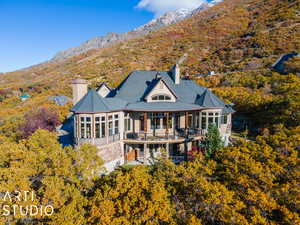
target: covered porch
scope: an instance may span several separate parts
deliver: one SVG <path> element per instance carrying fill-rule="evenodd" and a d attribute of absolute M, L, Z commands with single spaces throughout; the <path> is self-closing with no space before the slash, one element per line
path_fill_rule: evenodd
<path fill-rule="evenodd" d="M 143 142 L 159 141 L 176 140 L 180 140 L 184 138 L 191 137 L 200 137 L 205 135 L 207 131 L 209 123 L 215 123 L 220 129 L 221 119 L 221 109 L 212 109 L 210 110 L 195 111 L 173 112 L 126 112 L 124 118 L 125 123 L 124 130 L 124 140 L 129 141 L 133 140 Z"/>
<path fill-rule="evenodd" d="M 175 143 L 176 142 L 160 143 L 149 143 L 151 144 L 145 143 L 144 144 L 130 143 L 124 144 L 124 149 L 125 163 L 130 164 L 143 164 L 148 165 L 153 163 L 161 157 L 165 157 L 174 162 L 175 163 L 179 163 L 186 160 L 189 160 L 189 153 L 198 148 L 201 140 L 188 141 L 183 141 Z"/>

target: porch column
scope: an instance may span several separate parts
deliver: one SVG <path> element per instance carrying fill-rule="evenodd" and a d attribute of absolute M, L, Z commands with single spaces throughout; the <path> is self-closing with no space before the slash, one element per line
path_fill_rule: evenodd
<path fill-rule="evenodd" d="M 171 144 L 167 143 L 166 144 L 166 156 L 168 160 L 170 155 L 170 150 L 169 145 Z"/>
<path fill-rule="evenodd" d="M 106 119 L 105 124 L 105 128 L 106 132 L 105 130 L 106 136 L 106 144 L 108 144 L 109 140 L 109 133 L 108 122 L 109 124 L 108 119 L 108 115 L 106 112 L 105 117 Z"/>
<path fill-rule="evenodd" d="M 166 124 L 166 132 L 168 135 L 169 131 L 169 112 L 167 112 L 167 117 L 166 121 L 167 119 Z"/>
<path fill-rule="evenodd" d="M 147 112 L 144 112 L 144 131 L 146 134 L 147 130 Z"/>
<path fill-rule="evenodd" d="M 145 142 L 144 147 L 144 164 L 148 165 L 146 164 L 148 164 L 148 159 L 149 151 L 147 147 L 147 145 Z"/>
<path fill-rule="evenodd" d="M 91 132 L 91 138 L 94 139 L 95 139 L 96 135 L 95 134 L 95 116 L 93 113 L 92 117 Z"/>

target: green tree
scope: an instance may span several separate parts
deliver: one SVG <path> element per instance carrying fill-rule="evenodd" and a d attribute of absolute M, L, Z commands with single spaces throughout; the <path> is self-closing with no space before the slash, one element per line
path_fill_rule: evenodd
<path fill-rule="evenodd" d="M 205 138 L 206 136 L 203 146 L 205 149 L 205 154 L 207 159 L 213 159 L 217 151 L 224 147 L 224 143 L 220 134 L 219 130 L 215 124 L 210 124 L 209 123 L 207 135 L 206 133 Z"/>

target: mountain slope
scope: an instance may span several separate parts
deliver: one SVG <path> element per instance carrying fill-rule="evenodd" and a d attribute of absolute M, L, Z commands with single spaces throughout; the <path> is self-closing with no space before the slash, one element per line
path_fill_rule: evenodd
<path fill-rule="evenodd" d="M 112 86 L 116 86 L 130 71 L 146 69 L 166 70 L 185 53 L 188 55 L 182 66 L 182 74 L 189 74 L 206 73 L 211 70 L 225 75 L 223 79 L 225 84 L 203 83 L 208 86 L 222 88 L 230 81 L 228 93 L 239 93 L 236 88 L 243 86 L 251 89 L 242 89 L 252 93 L 255 85 L 262 88 L 272 72 L 269 68 L 277 59 L 281 55 L 288 52 L 300 52 L 300 4 L 298 0 L 225 0 L 225 1 L 207 10 L 195 14 L 191 17 L 176 24 L 162 28 L 145 36 L 131 39 L 111 46 L 96 50 L 92 50 L 64 61 L 55 63 L 51 62 L 23 70 L 1 75 L 0 89 L 5 100 L 0 104 L 0 117 L 12 116 L 46 103 L 47 96 L 58 94 L 71 95 L 70 83 L 73 78 L 80 76 L 89 80 L 90 84 L 94 86 L 100 81 L 108 81 Z M 24 103 L 18 103 L 14 96 L 14 92 L 20 90 L 24 92 L 29 92 L 34 98 Z M 258 93 L 261 99 L 266 99 L 275 92 L 266 91 L 267 87 L 254 93 Z M 279 86 L 275 83 L 267 85 Z"/>
<path fill-rule="evenodd" d="M 145 35 L 164 27 L 173 24 L 177 23 L 197 13 L 215 5 L 221 1 L 214 1 L 208 4 L 204 3 L 195 10 L 184 9 L 180 9 L 173 11 L 168 12 L 162 16 L 158 18 L 153 19 L 148 23 L 135 29 L 132 31 L 120 34 L 116 33 L 108 33 L 107 35 L 100 37 L 96 37 L 89 40 L 83 43 L 77 47 L 72 48 L 59 52 L 53 57 L 52 61 L 61 61 L 66 59 L 86 52 L 92 49 L 98 49 L 106 47 L 122 41 L 129 40 L 129 39 Z"/>

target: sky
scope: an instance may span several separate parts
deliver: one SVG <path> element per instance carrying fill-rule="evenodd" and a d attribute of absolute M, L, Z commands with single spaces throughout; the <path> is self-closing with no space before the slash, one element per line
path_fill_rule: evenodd
<path fill-rule="evenodd" d="M 107 1 L 101 0 L 0 0 L 0 72 L 8 72 L 23 68 L 43 62 L 50 59 L 59 51 L 77 46 L 81 43 L 94 37 L 104 35 L 109 32 L 126 32 L 144 24 L 168 11 L 183 8 L 196 8 L 205 0 L 111 0 Z"/>

